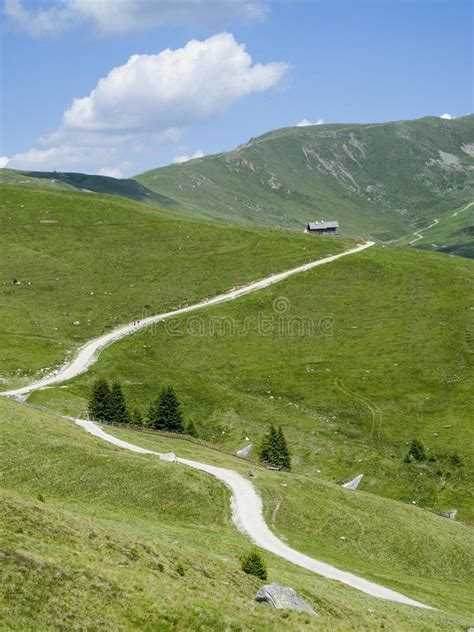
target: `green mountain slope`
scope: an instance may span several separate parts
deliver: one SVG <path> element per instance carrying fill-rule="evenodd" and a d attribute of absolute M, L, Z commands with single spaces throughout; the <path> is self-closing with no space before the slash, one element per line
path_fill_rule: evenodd
<path fill-rule="evenodd" d="M 351 570 L 370 558 L 371 568 L 364 573 L 439 607 L 441 611 L 427 611 L 374 599 L 266 554 L 270 580 L 295 587 L 321 614 L 316 620 L 297 613 L 274 610 L 253 601 L 261 582 L 240 572 L 238 556 L 250 543 L 230 522 L 229 492 L 209 475 L 181 466 L 121 450 L 95 439 L 70 423 L 0 398 L 0 425 L 2 438 L 8 446 L 1 461 L 0 561 L 2 566 L 2 589 L 0 593 L 0 628 L 5 629 L 175 630 L 230 631 L 293 631 L 297 629 L 331 631 L 396 629 L 401 631 L 465 629 L 469 623 L 469 595 L 472 534 L 468 528 L 419 510 L 360 493 L 356 502 L 350 492 L 296 475 L 256 470 L 254 480 L 264 494 L 265 513 L 271 514 L 274 493 L 281 489 L 284 497 L 276 529 L 285 533 L 290 543 L 295 541 L 286 513 L 298 497 L 305 505 L 297 508 L 306 526 L 308 512 L 318 508 L 318 522 L 333 521 L 334 529 L 321 529 L 316 538 L 303 537 L 302 548 L 310 547 L 325 559 L 338 554 L 340 565 Z M 188 443 L 194 457 L 239 469 L 243 467 L 241 460 Z M 339 532 L 353 533 L 353 518 L 358 519 L 358 540 L 341 543 Z M 145 438 L 135 432 L 137 442 Z"/>
<path fill-rule="evenodd" d="M 328 241 L 287 231 L 229 226 L 187 218 L 153 207 L 110 196 L 72 192 L 20 188 L 16 186 L 0 186 L 0 376 L 2 385 L 26 382 L 38 371 L 48 372 L 83 342 L 122 323 L 197 301 L 245 283 L 349 247 L 345 240 Z"/>
<path fill-rule="evenodd" d="M 457 508 L 462 519 L 474 521 L 472 501 L 474 381 L 472 360 L 474 263 L 468 260 L 394 247 L 373 247 L 368 250 L 295 277 L 231 303 L 208 308 L 194 315 L 191 321 L 185 316 L 175 320 L 172 333 L 163 326 L 136 334 L 106 349 L 89 372 L 60 387 L 34 393 L 31 400 L 75 415 L 85 410 L 93 380 L 100 376 L 122 380 L 129 403 L 146 413 L 149 403 L 163 385 L 173 384 L 182 400 L 186 418 L 193 420 L 203 438 L 236 450 L 249 440 L 256 445 L 271 422 L 281 424 L 288 436 L 295 471 L 341 483 L 363 472 L 362 489 L 438 511 Z M 432 459 L 416 465 L 403 462 L 413 437 L 423 441 Z"/>
<path fill-rule="evenodd" d="M 429 219 L 472 199 L 474 179 L 474 115 L 446 121 L 435 117 L 375 125 L 324 125 L 281 129 L 251 140 L 233 151 L 145 172 L 135 177 L 141 184 L 174 200 L 178 209 L 194 215 L 238 223 L 303 227 L 309 220 L 334 219 L 339 220 L 343 234 L 366 235 L 385 240 L 397 238 L 427 223 Z"/>
<path fill-rule="evenodd" d="M 148 189 L 144 186 L 132 179 L 119 179 L 107 176 L 92 175 L 80 173 L 58 172 L 22 171 L 7 169 L 0 169 L 0 184 L 18 185 L 24 187 L 58 189 L 78 190 L 84 193 L 100 193 L 118 196 L 137 201 L 164 206 L 168 208 L 174 208 L 173 200 Z"/>
<path fill-rule="evenodd" d="M 422 238 L 416 242 L 416 247 L 428 250 L 432 250 L 469 258 L 474 259 L 474 202 L 459 208 L 459 209 L 440 218 L 438 223 L 425 231 L 421 232 Z"/>

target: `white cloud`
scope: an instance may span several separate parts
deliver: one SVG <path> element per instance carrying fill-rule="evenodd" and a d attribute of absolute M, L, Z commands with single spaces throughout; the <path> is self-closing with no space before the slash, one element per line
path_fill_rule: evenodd
<path fill-rule="evenodd" d="M 168 24 L 185 23 L 218 27 L 236 19 L 254 21 L 263 19 L 268 11 L 268 4 L 262 0 L 108 0 L 57 0 L 45 9 L 30 10 L 24 7 L 22 0 L 5 0 L 4 13 L 34 37 L 62 32 L 85 23 L 90 24 L 100 32 L 107 34 L 121 34 L 136 30 L 154 28 Z"/>
<path fill-rule="evenodd" d="M 245 45 L 237 43 L 232 34 L 222 33 L 202 41 L 191 40 L 183 48 L 175 50 L 167 49 L 156 55 L 132 55 L 126 64 L 112 69 L 107 76 L 100 80 L 89 96 L 74 99 L 71 108 L 63 114 L 63 128 L 68 129 L 122 131 L 148 128 L 161 129 L 177 127 L 221 112 L 235 100 L 255 92 L 264 91 L 276 85 L 288 69 L 288 65 L 284 63 L 252 64 L 252 59 L 245 49 Z"/>
<path fill-rule="evenodd" d="M 135 154 L 157 156 L 157 150 L 166 143 L 177 143 L 181 138 L 185 127 L 197 122 L 221 114 L 240 98 L 270 89 L 278 83 L 290 67 L 285 63 L 272 62 L 266 64 L 254 63 L 243 44 L 238 44 L 231 34 L 221 33 L 203 41 L 191 40 L 183 48 L 175 50 L 167 49 L 156 55 L 133 55 L 126 64 L 113 68 L 106 77 L 101 78 L 88 96 L 74 99 L 70 108 L 64 113 L 61 125 L 53 132 L 40 138 L 36 146 L 11 158 L 11 166 L 19 169 L 62 170 L 97 172 L 102 169 L 115 170 L 117 165 Z M 130 173 L 130 165 L 126 168 L 120 167 L 120 172 Z M 183 155 L 176 158 L 188 159 L 186 150 L 182 150 Z"/>
<path fill-rule="evenodd" d="M 106 176 L 116 178 L 124 178 L 124 172 L 129 169 L 133 165 L 128 161 L 124 161 L 114 166 L 110 166 L 101 168 L 97 173 L 102 176 Z"/>
<path fill-rule="evenodd" d="M 10 158 L 7 156 L 0 156 L 0 168 L 5 168 L 9 163 L 10 162 Z"/>
<path fill-rule="evenodd" d="M 175 156 L 173 159 L 173 163 L 183 163 L 194 159 L 203 157 L 205 155 L 203 151 L 201 149 L 197 149 L 193 154 L 189 155 L 187 154 Z"/>
<path fill-rule="evenodd" d="M 447 113 L 445 113 L 441 115 L 440 118 L 448 120 L 451 120 L 455 118 L 451 114 Z"/>
<path fill-rule="evenodd" d="M 41 170 L 50 171 L 54 170 L 63 171 L 84 171 L 95 172 L 101 168 L 104 164 L 109 164 L 118 158 L 118 152 L 116 147 L 104 147 L 91 145 L 87 145 L 62 143 L 58 145 L 45 148 L 40 148 L 34 147 L 26 151 L 15 155 L 10 159 L 9 167 L 17 169 L 30 170 Z"/>
<path fill-rule="evenodd" d="M 322 125 L 325 123 L 324 119 L 319 119 L 315 122 L 311 122 L 307 119 L 305 118 L 299 122 L 294 126 L 299 127 L 303 127 L 317 125 Z"/>

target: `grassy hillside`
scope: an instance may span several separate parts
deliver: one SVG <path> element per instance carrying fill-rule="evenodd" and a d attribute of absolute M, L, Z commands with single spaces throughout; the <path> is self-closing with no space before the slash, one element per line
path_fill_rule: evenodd
<path fill-rule="evenodd" d="M 474 115 L 452 120 L 429 117 L 424 119 L 375 125 L 324 125 L 281 129 L 251 140 L 233 151 L 145 172 L 135 177 L 141 184 L 173 199 L 179 209 L 198 216 L 249 224 L 277 225 L 301 227 L 309 220 L 338 219 L 343 233 L 355 235 L 363 234 L 386 240 L 397 238 L 427 223 L 429 219 L 472 199 L 474 154 Z"/>
<path fill-rule="evenodd" d="M 72 413 L 84 413 L 92 382 L 99 375 L 122 380 L 130 403 L 146 412 L 149 403 L 164 384 L 173 384 L 182 399 L 185 416 L 193 420 L 204 438 L 235 449 L 245 444 L 247 436 L 256 444 L 271 421 L 282 425 L 287 433 L 296 471 L 340 483 L 364 472 L 362 489 L 436 510 L 459 509 L 461 519 L 473 521 L 471 491 L 473 430 L 472 312 L 470 299 L 474 285 L 473 262 L 400 248 L 374 247 L 366 251 L 296 277 L 232 303 L 204 310 L 200 314 L 175 320 L 171 329 L 161 326 L 137 334 L 105 350 L 89 373 L 61 387 L 33 394 L 33 400 Z M 403 463 L 410 442 L 415 436 L 424 442 L 433 460 L 418 464 Z M 461 455 L 461 464 L 456 464 L 455 451 Z"/>
<path fill-rule="evenodd" d="M 148 189 L 133 179 L 119 179 L 107 176 L 92 175 L 80 173 L 57 172 L 20 171 L 9 169 L 0 169 L 0 184 L 19 185 L 23 187 L 74 190 L 89 193 L 93 192 L 118 196 L 150 204 L 154 204 L 173 208 L 174 204 L 172 200 Z"/>
<path fill-rule="evenodd" d="M 421 249 L 442 252 L 474 259 L 474 203 L 463 206 L 451 213 L 440 218 L 439 223 L 432 227 L 422 233 L 423 239 L 417 241 L 416 246 Z"/>
<path fill-rule="evenodd" d="M 469 623 L 464 584 L 469 580 L 470 531 L 459 525 L 422 512 L 361 494 L 357 518 L 368 533 L 361 531 L 354 553 L 346 558 L 347 565 L 370 551 L 373 575 L 443 608 L 432 612 L 400 606 L 369 597 L 267 555 L 271 580 L 295 587 L 322 615 L 316 620 L 298 614 L 271 610 L 252 601 L 260 583 L 239 570 L 238 555 L 249 543 L 230 523 L 227 490 L 206 474 L 121 450 L 103 443 L 65 421 L 0 399 L 0 424 L 2 438 L 9 447 L 0 465 L 2 511 L 0 515 L 2 578 L 0 626 L 6 629 L 86 629 L 235 630 L 380 630 L 463 630 Z M 325 501 L 339 504 L 338 528 L 349 519 L 342 509 L 351 496 L 329 485 L 316 482 L 304 488 L 308 511 L 323 496 Z M 275 489 L 285 490 L 281 516 L 290 493 L 304 485 L 304 478 L 258 470 L 256 479 L 269 499 Z M 400 541 L 413 560 L 408 571 L 401 550 L 391 546 L 397 522 L 411 532 L 411 542 Z M 381 528 L 388 527 L 387 547 L 373 546 L 371 522 L 374 510 L 378 512 Z M 194 447 L 194 455 L 209 461 L 212 452 Z M 240 461 L 219 455 L 220 464 L 233 466 Z M 425 537 L 436 533 L 436 542 L 429 552 Z M 285 531 L 288 518 L 278 518 L 277 530 Z M 330 533 L 322 537 L 322 549 L 329 545 Z M 280 485 L 288 480 L 288 490 Z"/>
<path fill-rule="evenodd" d="M 66 182 L 55 177 L 56 174 L 48 173 L 44 172 L 44 177 L 40 178 L 32 177 L 26 172 L 3 168 L 0 171 L 0 184 L 5 185 L 14 185 L 24 187 L 46 189 L 74 190 L 74 187 Z"/>
<path fill-rule="evenodd" d="M 224 291 L 232 287 L 348 247 L 344 240 L 330 240 L 284 231 L 231 227 L 186 218 L 145 205 L 109 196 L 62 191 L 36 190 L 3 185 L 0 189 L 0 222 L 2 229 L 0 245 L 0 377 L 4 385 L 24 382 L 41 369 L 44 373 L 64 360 L 66 352 L 72 352 L 81 343 L 124 322 L 193 302 Z"/>

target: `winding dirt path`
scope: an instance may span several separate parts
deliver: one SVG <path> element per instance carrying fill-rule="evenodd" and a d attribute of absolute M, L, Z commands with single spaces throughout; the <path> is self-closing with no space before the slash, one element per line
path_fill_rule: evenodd
<path fill-rule="evenodd" d="M 280 540 L 269 528 L 264 520 L 262 508 L 262 501 L 251 482 L 235 471 L 182 458 L 175 458 L 173 454 L 163 454 L 146 449 L 117 438 L 107 433 L 93 422 L 79 419 L 71 419 L 75 423 L 91 434 L 118 447 L 130 450 L 137 453 L 157 455 L 160 459 L 168 461 L 173 460 L 180 464 L 200 470 L 212 475 L 225 484 L 232 492 L 231 504 L 233 521 L 239 530 L 250 538 L 259 547 L 301 567 L 314 572 L 326 578 L 337 581 L 375 597 L 411 606 L 428 609 L 432 608 L 393 590 L 387 588 L 348 572 L 344 571 L 324 562 L 316 560 L 293 549 Z"/>
<path fill-rule="evenodd" d="M 211 474 L 230 488 L 232 492 L 231 501 L 233 520 L 238 529 L 244 533 L 258 546 L 286 560 L 329 579 L 335 580 L 372 596 L 415 607 L 431 609 L 431 607 L 363 578 L 307 556 L 293 549 L 281 541 L 268 527 L 263 516 L 262 501 L 251 482 L 246 479 L 235 471 L 181 458 L 176 458 L 174 454 L 163 454 L 149 450 L 112 436 L 91 421 L 67 418 L 91 434 L 118 447 L 142 454 L 154 454 L 162 460 L 173 461 Z M 55 373 L 27 386 L 0 393 L 0 395 L 14 398 L 24 402 L 30 392 L 68 380 L 86 371 L 88 367 L 96 361 L 100 351 L 112 343 L 149 325 L 179 315 L 235 299 L 239 297 L 270 286 L 294 275 L 334 261 L 345 256 L 361 252 L 375 243 L 367 242 L 356 248 L 279 273 L 197 304 L 144 319 L 137 325 L 131 324 L 120 327 L 87 343 L 81 347 L 73 360 Z"/>
<path fill-rule="evenodd" d="M 443 219 L 441 218 L 437 218 L 429 225 L 413 233 L 416 237 L 411 242 L 410 240 L 409 245 L 413 245 L 425 237 L 422 233 L 436 225 Z M 464 211 L 471 207 L 474 203 L 474 202 L 470 202 L 464 207 L 454 212 L 450 217 L 456 217 L 459 213 Z"/>
<path fill-rule="evenodd" d="M 360 252 L 374 245 L 374 241 L 368 241 L 350 250 L 305 264 L 251 283 L 212 298 L 180 309 L 151 316 L 140 321 L 136 324 L 132 323 L 116 328 L 110 332 L 88 342 L 79 348 L 78 352 L 72 361 L 66 364 L 59 370 L 29 385 L 0 393 L 0 395 L 16 398 L 22 401 L 33 391 L 69 380 L 86 371 L 98 358 L 100 351 L 111 344 L 143 328 L 170 318 L 236 299 L 240 297 L 270 286 L 297 274 L 308 271 L 316 267 L 330 263 L 346 256 Z"/>

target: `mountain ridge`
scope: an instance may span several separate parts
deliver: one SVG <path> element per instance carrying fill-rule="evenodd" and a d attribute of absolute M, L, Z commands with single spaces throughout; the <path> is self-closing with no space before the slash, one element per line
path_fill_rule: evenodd
<path fill-rule="evenodd" d="M 428 117 L 416 120 L 371 124 L 338 124 L 281 128 L 251 139 L 233 150 L 203 157 L 188 162 L 147 171 L 133 177 L 149 188 L 174 199 L 177 207 L 182 211 L 222 221 L 302 228 L 309 219 L 338 219 L 347 234 L 362 234 L 384 240 L 396 239 L 411 232 L 439 214 L 472 199 L 474 159 L 474 117 L 469 115 L 453 120 Z"/>

